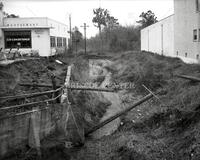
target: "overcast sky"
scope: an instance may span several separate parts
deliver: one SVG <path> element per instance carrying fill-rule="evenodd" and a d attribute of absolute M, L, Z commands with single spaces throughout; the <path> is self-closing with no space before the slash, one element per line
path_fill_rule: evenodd
<path fill-rule="evenodd" d="M 159 20 L 173 14 L 174 10 L 173 9 L 173 0 L 22 0 L 3 0 L 4 6 L 4 10 L 8 13 L 13 13 L 22 17 L 48 17 L 67 24 L 69 23 L 68 17 L 70 13 L 72 17 L 72 27 L 77 26 L 83 34 L 83 28 L 79 27 L 85 22 L 90 26 L 87 31 L 88 35 L 87 36 L 88 38 L 95 35 L 98 31 L 92 23 L 93 11 L 94 8 L 98 8 L 100 6 L 109 10 L 111 15 L 118 19 L 120 24 L 125 25 L 131 25 L 135 24 L 138 19 L 139 21 L 139 15 L 144 11 L 151 10 L 155 13 Z"/>

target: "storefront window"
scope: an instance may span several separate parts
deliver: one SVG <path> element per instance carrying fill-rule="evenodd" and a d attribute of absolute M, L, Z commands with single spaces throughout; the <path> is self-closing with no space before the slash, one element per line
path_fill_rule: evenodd
<path fill-rule="evenodd" d="M 66 47 L 66 38 L 63 38 L 63 46 Z"/>
<path fill-rule="evenodd" d="M 31 31 L 6 31 L 4 32 L 5 40 L 5 48 L 17 48 L 19 46 L 21 48 L 31 48 Z"/>
<path fill-rule="evenodd" d="M 57 47 L 62 47 L 62 38 L 61 37 L 57 37 Z"/>
<path fill-rule="evenodd" d="M 51 47 L 56 47 L 56 41 L 55 37 L 52 36 L 50 37 Z"/>

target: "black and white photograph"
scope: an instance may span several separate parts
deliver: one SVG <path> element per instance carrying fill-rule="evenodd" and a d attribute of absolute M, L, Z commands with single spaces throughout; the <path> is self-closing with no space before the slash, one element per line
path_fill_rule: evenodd
<path fill-rule="evenodd" d="M 0 0 L 0 160 L 200 160 L 200 0 Z"/>

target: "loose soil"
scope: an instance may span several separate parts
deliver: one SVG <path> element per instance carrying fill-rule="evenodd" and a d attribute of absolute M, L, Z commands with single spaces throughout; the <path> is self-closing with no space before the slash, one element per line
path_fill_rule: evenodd
<path fill-rule="evenodd" d="M 89 137 L 86 137 L 84 146 L 71 149 L 57 146 L 52 149 L 52 154 L 55 154 L 57 159 L 86 160 L 136 160 L 196 160 L 200 159 L 200 98 L 200 84 L 181 79 L 176 77 L 177 74 L 183 74 L 198 77 L 200 77 L 200 65 L 186 64 L 177 58 L 169 58 L 151 53 L 141 52 L 128 52 L 111 54 L 112 59 L 112 64 L 102 65 L 97 66 L 98 74 L 92 78 L 86 78 L 89 74 L 84 67 L 84 63 L 75 68 L 77 72 L 73 76 L 73 81 L 94 82 L 99 82 L 98 85 L 106 85 L 110 82 L 118 84 L 127 82 L 134 83 L 134 88 L 118 92 L 118 96 L 112 93 L 103 94 L 101 98 L 94 99 L 100 96 L 96 93 L 86 92 L 72 92 L 72 96 L 71 100 L 76 108 L 75 111 L 79 111 L 76 117 L 79 122 L 83 121 L 82 127 L 86 130 L 113 114 L 117 112 L 118 108 L 123 108 L 131 105 L 149 92 L 141 85 L 144 85 L 154 92 L 162 91 L 158 97 L 150 100 L 137 107 L 120 117 L 119 122 L 111 122 L 117 125 L 109 125 L 98 131 Z M 100 68 L 105 68 L 108 73 L 107 77 L 103 76 Z M 11 86 L 15 86 L 19 80 L 14 75 L 15 79 Z M 98 100 L 98 107 L 94 107 L 93 102 Z M 51 153 L 48 153 L 46 159 L 51 158 Z M 113 104 L 109 105 L 108 99 Z M 116 99 L 121 100 L 121 102 L 117 102 Z M 102 99 L 105 103 L 100 103 Z M 3 74 L 8 77 L 11 75 Z M 119 125 L 120 120 L 122 125 Z M 79 117 L 85 117 L 82 119 Z"/>

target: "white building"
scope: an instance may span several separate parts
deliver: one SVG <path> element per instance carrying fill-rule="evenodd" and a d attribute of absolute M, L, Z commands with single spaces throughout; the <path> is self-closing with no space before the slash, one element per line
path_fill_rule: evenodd
<path fill-rule="evenodd" d="M 196 63 L 200 61 L 200 56 L 199 58 L 200 52 L 200 0 L 174 0 L 174 14 L 148 27 L 141 30 L 141 50 L 148 51 L 168 56 L 179 57 L 186 62 L 192 63 Z"/>
<path fill-rule="evenodd" d="M 11 48 L 15 50 L 19 45 L 20 47 L 19 51 L 23 53 L 38 52 L 40 56 L 49 56 L 55 54 L 56 50 L 64 50 L 68 45 L 67 46 L 68 33 L 68 29 L 67 25 L 61 23 L 51 19 L 45 17 L 35 18 L 29 17 L 31 18 L 5 18 L 3 14 L 3 7 L 1 7 L 0 14 L 0 48 L 3 48 L 3 50 L 7 51 L 11 49 Z"/>

